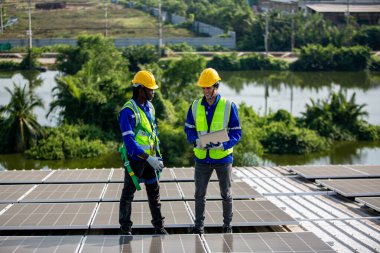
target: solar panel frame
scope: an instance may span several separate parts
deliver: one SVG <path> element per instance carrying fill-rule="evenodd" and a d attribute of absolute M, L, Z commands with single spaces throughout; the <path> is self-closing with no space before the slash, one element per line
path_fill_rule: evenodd
<path fill-rule="evenodd" d="M 232 194 L 233 199 L 240 199 L 263 198 L 263 196 L 249 185 L 245 182 L 237 182 L 233 181 L 231 186 Z M 179 186 L 185 200 L 194 200 L 195 186 L 194 182 L 178 182 Z M 207 188 L 206 199 L 211 200 L 218 200 L 222 199 L 219 186 L 219 182 L 209 182 Z"/>
<path fill-rule="evenodd" d="M 187 209 L 186 204 L 182 201 L 173 201 L 169 202 L 165 201 L 166 202 L 161 202 L 161 210 L 162 214 L 165 218 L 165 227 L 189 227 L 193 225 L 193 221 L 191 216 Z M 119 228 L 119 202 L 101 202 L 93 220 L 90 226 L 91 229 L 98 229 Z M 133 222 L 133 228 L 152 228 L 151 219 L 151 215 L 148 202 L 132 202 L 132 212 L 131 219 Z"/>
<path fill-rule="evenodd" d="M 113 169 L 113 172 L 110 178 L 109 182 L 114 183 L 123 183 L 124 181 L 124 173 L 125 169 L 121 169 L 123 168 L 119 169 Z M 160 182 L 171 182 L 175 181 L 174 177 L 171 171 L 171 169 L 165 168 L 161 174 L 160 178 Z"/>
<path fill-rule="evenodd" d="M 380 197 L 358 197 L 360 198 L 355 198 L 355 200 L 379 212 L 380 212 Z"/>
<path fill-rule="evenodd" d="M 43 183 L 44 180 L 54 173 L 54 171 L 42 170 L 11 170 L 9 171 L 0 171 L 0 184 L 38 184 Z"/>
<path fill-rule="evenodd" d="M 43 182 L 45 183 L 61 183 L 59 184 L 66 183 L 108 183 L 112 170 L 110 169 L 67 169 L 63 170 L 57 170 Z"/>
<path fill-rule="evenodd" d="M 219 234 L 203 234 L 208 252 L 240 252 L 281 253 L 291 252 L 314 253 L 316 252 L 331 253 L 337 252 L 311 232 L 268 232 L 266 233 L 249 233 Z"/>
<path fill-rule="evenodd" d="M 17 184 L 19 185 L 0 185 L 0 203 L 13 203 L 17 202 L 26 194 L 33 189 L 33 188 L 37 186 L 32 184 L 23 185 Z"/>
<path fill-rule="evenodd" d="M 4 253 L 10 252 L 15 253 L 32 253 L 36 252 L 41 253 L 50 253 L 52 252 L 57 253 L 78 252 L 83 236 L 0 236 L 0 244 L 1 252 Z"/>
<path fill-rule="evenodd" d="M 47 203 L 52 202 L 57 203 L 64 202 L 96 202 L 100 201 L 104 190 L 106 185 L 105 183 L 99 183 L 93 184 L 89 183 L 87 184 L 40 184 L 32 191 L 29 194 L 19 201 L 21 203 Z"/>
<path fill-rule="evenodd" d="M 182 200 L 182 196 L 179 189 L 177 184 L 174 182 L 170 182 L 165 183 L 160 183 L 160 197 L 162 201 L 169 200 Z M 123 187 L 123 183 L 109 183 L 101 200 L 102 201 L 110 202 L 119 201 L 120 199 Z M 148 199 L 146 191 L 142 185 L 142 189 L 140 191 L 136 191 L 134 197 L 134 201 L 147 201 Z"/>
<path fill-rule="evenodd" d="M 36 230 L 83 229 L 88 229 L 91 219 L 93 216 L 97 203 L 17 203 L 14 204 L 0 216 L 0 230 Z"/>
<path fill-rule="evenodd" d="M 334 191 L 346 197 L 360 197 L 380 196 L 380 179 L 333 179 L 331 180 L 317 180 L 316 182 L 321 185 L 325 186 L 325 187 Z"/>
<path fill-rule="evenodd" d="M 192 252 L 196 253 L 201 252 L 207 252 L 199 235 L 185 234 L 175 234 L 171 235 L 159 236 L 144 235 L 122 236 L 113 235 L 105 236 L 85 236 L 81 253 L 90 253 L 105 252 L 109 253 L 118 252 L 174 252 L 178 253 L 182 252 L 185 253 Z"/>
<path fill-rule="evenodd" d="M 267 200 L 233 200 L 233 213 L 232 226 L 237 226 L 241 227 L 248 226 L 266 226 L 289 225 L 297 225 L 298 222 L 271 202 Z M 207 201 L 206 203 L 204 224 L 208 227 L 221 227 L 223 224 L 223 218 L 222 201 Z M 195 201 L 186 201 L 190 208 L 192 217 L 195 217 Z"/>

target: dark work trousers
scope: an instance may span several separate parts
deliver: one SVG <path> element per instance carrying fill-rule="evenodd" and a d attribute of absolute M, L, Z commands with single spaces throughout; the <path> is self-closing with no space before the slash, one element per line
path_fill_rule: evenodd
<path fill-rule="evenodd" d="M 124 185 L 121 196 L 120 200 L 119 213 L 119 222 L 121 230 L 130 230 L 133 224 L 131 220 L 132 204 L 136 190 L 132 180 L 127 171 L 125 171 L 124 181 Z M 160 195 L 159 191 L 160 187 L 158 181 L 150 184 L 145 184 L 145 186 L 147 193 L 149 205 L 152 217 L 152 225 L 156 228 L 162 228 L 164 225 L 164 218 L 161 214 L 161 208 Z M 131 166 L 133 171 L 140 177 L 142 176 L 145 179 L 150 179 L 155 176 L 154 169 L 146 162 L 139 162 L 131 161 Z"/>
<path fill-rule="evenodd" d="M 232 201 L 231 184 L 232 163 L 222 164 L 207 164 L 195 163 L 195 172 L 194 176 L 195 184 L 195 227 L 202 230 L 204 226 L 205 212 L 206 198 L 207 188 L 210 178 L 214 170 L 216 173 L 218 178 L 221 196 L 222 197 L 223 215 L 223 222 L 225 227 L 231 225 L 232 218 L 233 214 L 232 209 L 233 205 Z"/>

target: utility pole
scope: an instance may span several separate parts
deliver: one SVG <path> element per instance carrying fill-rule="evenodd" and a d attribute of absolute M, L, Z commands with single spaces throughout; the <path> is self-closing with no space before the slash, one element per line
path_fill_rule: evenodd
<path fill-rule="evenodd" d="M 294 49 L 295 42 L 294 37 L 294 9 L 292 9 L 292 13 L 291 28 L 291 50 L 293 53 Z"/>
<path fill-rule="evenodd" d="M 108 11 L 107 0 L 105 0 L 104 3 L 105 19 L 105 37 L 108 37 Z"/>
<path fill-rule="evenodd" d="M 264 39 L 265 47 L 266 55 L 268 55 L 268 45 L 269 29 L 269 16 L 267 11 L 265 14 L 265 32 Z"/>
<path fill-rule="evenodd" d="M 28 0 L 28 14 L 29 28 L 27 34 L 28 36 L 29 34 L 29 49 L 32 49 L 32 33 L 31 18 L 31 0 Z"/>
<path fill-rule="evenodd" d="M 346 19 L 346 24 L 348 27 L 349 23 L 350 12 L 349 7 L 349 0 L 347 0 L 347 4 Z"/>
<path fill-rule="evenodd" d="M 2 34 L 4 30 L 3 27 L 3 5 L 1 0 L 0 3 L 0 22 L 1 28 L 1 32 Z"/>
<path fill-rule="evenodd" d="M 161 50 L 163 45 L 162 36 L 162 21 L 161 4 L 161 0 L 158 0 L 158 38 L 159 36 L 158 45 L 158 51 L 160 57 L 161 55 Z"/>

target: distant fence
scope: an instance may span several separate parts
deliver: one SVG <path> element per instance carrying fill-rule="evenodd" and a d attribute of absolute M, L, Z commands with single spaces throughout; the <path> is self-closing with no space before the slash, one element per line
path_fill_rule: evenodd
<path fill-rule="evenodd" d="M 163 38 L 163 44 L 176 44 L 185 42 L 191 46 L 195 47 L 199 47 L 205 45 L 210 45 L 214 46 L 218 45 L 224 47 L 232 49 L 236 47 L 236 39 L 234 34 L 227 38 L 217 37 L 197 37 L 193 38 L 189 37 L 175 38 Z M 115 38 L 114 41 L 116 47 L 124 47 L 134 45 L 143 45 L 147 44 L 158 45 L 158 38 Z M 59 44 L 65 44 L 75 46 L 77 40 L 72 38 L 45 38 L 43 39 L 33 39 L 32 41 L 33 47 L 38 47 L 49 46 Z M 28 39 L 0 39 L 0 43 L 9 43 L 13 47 L 23 47 L 28 46 Z"/>

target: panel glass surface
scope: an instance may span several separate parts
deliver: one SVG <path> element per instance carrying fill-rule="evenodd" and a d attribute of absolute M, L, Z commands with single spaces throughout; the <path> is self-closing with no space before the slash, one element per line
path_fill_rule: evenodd
<path fill-rule="evenodd" d="M 380 179 L 336 179 L 334 180 L 318 180 L 317 182 L 326 187 L 346 197 L 374 196 L 380 196 Z"/>
<path fill-rule="evenodd" d="M 85 229 L 89 227 L 90 220 L 93 214 L 96 204 L 97 203 L 16 203 L 0 216 L 0 230 L 9 230 L 54 229 Z"/>
<path fill-rule="evenodd" d="M 206 243 L 206 247 L 212 252 L 240 252 L 280 253 L 292 252 L 313 253 L 317 252 L 330 253 L 336 252 L 329 246 L 311 232 L 291 232 L 275 233 L 269 232 L 267 233 L 241 234 L 205 234 L 204 236 Z"/>
<path fill-rule="evenodd" d="M 233 182 L 231 187 L 232 191 L 232 196 L 234 199 L 251 198 L 259 198 L 263 196 L 254 189 L 251 186 L 244 182 Z M 179 182 L 179 185 L 184 196 L 184 199 L 189 200 L 194 200 L 194 196 L 195 188 L 194 182 Z M 209 182 L 207 189 L 206 199 L 222 199 L 220 192 L 219 182 Z"/>
<path fill-rule="evenodd" d="M 206 252 L 204 247 L 198 235 L 185 234 L 187 235 L 174 234 L 176 235 L 158 236 L 141 235 L 131 236 L 86 236 L 86 238 L 81 253 L 101 253 L 138 252 L 161 253 L 165 252 L 172 253 L 188 252 L 191 253 Z"/>
<path fill-rule="evenodd" d="M 31 189 L 32 189 L 34 185 L 0 185 L 0 203 L 11 203 L 16 202 L 25 194 Z"/>
<path fill-rule="evenodd" d="M 43 184 L 39 185 L 30 193 L 24 198 L 19 202 L 83 202 L 93 202 L 100 201 L 101 195 L 106 184 L 102 183 L 96 184 Z"/>
<path fill-rule="evenodd" d="M 367 173 L 358 169 L 355 169 L 351 167 L 342 165 L 320 165 L 316 166 L 297 166 L 287 167 L 296 173 L 308 179 L 314 179 L 335 178 L 357 178 L 370 177 L 374 177 Z"/>
<path fill-rule="evenodd" d="M 13 184 L 32 183 L 42 183 L 44 178 L 46 178 L 49 174 L 55 172 L 53 171 L 48 171 L 30 170 L 26 171 L 22 170 L 22 171 L 18 170 L 15 170 L 11 171 L 0 171 L 0 184 L 9 183 Z"/>
<path fill-rule="evenodd" d="M 123 183 L 124 181 L 124 169 L 114 169 L 111 177 L 110 182 L 117 183 Z M 171 169 L 167 168 L 165 168 L 161 174 L 160 181 L 161 182 L 170 182 L 174 181 L 174 178 L 171 172 Z"/>
<path fill-rule="evenodd" d="M 182 198 L 181 194 L 176 183 L 175 182 L 171 182 L 169 183 L 160 183 L 160 194 L 161 200 L 181 200 Z M 121 196 L 121 194 L 123 187 L 123 183 L 109 183 L 102 199 L 102 201 L 119 201 Z M 146 191 L 144 185 L 145 184 L 141 184 L 142 190 L 138 191 L 136 191 L 134 197 L 134 201 L 146 201 L 148 200 Z"/>
<path fill-rule="evenodd" d="M 355 200 L 362 203 L 371 208 L 379 212 L 380 212 L 380 197 L 359 197 L 361 198 L 356 198 Z"/>
<path fill-rule="evenodd" d="M 0 236 L 0 252 L 3 253 L 52 253 L 50 252 L 59 253 L 67 253 L 76 252 L 79 248 L 80 242 L 83 236 Z"/>
<path fill-rule="evenodd" d="M 298 224 L 298 222 L 287 214 L 282 210 L 269 201 L 265 200 L 233 200 L 233 215 L 232 226 L 262 226 L 283 225 Z M 223 216 L 222 201 L 207 201 L 205 211 L 205 226 L 214 227 L 223 225 Z M 193 215 L 195 214 L 195 201 L 187 201 L 190 207 Z"/>
<path fill-rule="evenodd" d="M 82 183 L 80 182 L 87 183 L 91 183 L 103 182 L 105 183 L 109 181 L 109 177 L 112 170 L 110 169 L 77 169 L 73 170 L 57 170 L 45 181 L 48 183 Z"/>
<path fill-rule="evenodd" d="M 191 217 L 186 208 L 184 202 L 180 201 L 161 201 L 161 208 L 162 214 L 165 218 L 165 227 L 190 227 L 193 223 Z M 91 225 L 91 228 L 119 228 L 119 202 L 102 202 Z M 131 219 L 133 222 L 133 228 L 143 228 L 152 227 L 151 220 L 152 219 L 148 202 L 132 202 L 132 214 Z"/>

